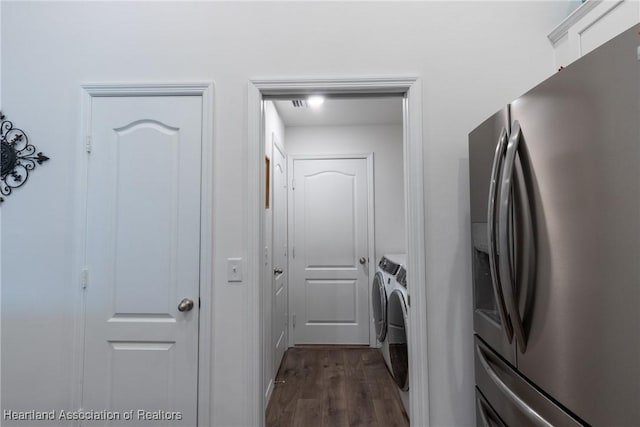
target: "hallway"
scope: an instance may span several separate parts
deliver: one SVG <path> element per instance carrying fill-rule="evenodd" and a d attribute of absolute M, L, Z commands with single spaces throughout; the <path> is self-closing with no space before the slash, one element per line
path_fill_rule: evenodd
<path fill-rule="evenodd" d="M 408 426 L 409 423 L 401 402 L 397 387 L 385 366 L 382 356 L 378 350 L 365 347 L 339 347 L 301 347 L 291 348 L 286 352 L 266 414 L 266 427 L 324 426 L 328 427 L 349 426 Z"/>

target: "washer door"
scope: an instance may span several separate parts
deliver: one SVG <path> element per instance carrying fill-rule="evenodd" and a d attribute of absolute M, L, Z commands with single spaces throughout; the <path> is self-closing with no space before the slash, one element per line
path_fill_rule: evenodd
<path fill-rule="evenodd" d="M 379 342 L 383 342 L 387 334 L 387 321 L 386 317 L 387 307 L 387 297 L 385 289 L 384 278 L 383 274 L 381 272 L 377 272 L 374 277 L 372 284 L 372 307 L 376 337 Z"/>
<path fill-rule="evenodd" d="M 406 391 L 409 389 L 408 376 L 408 355 L 407 336 L 408 314 L 406 301 L 403 292 L 396 288 L 391 294 L 389 298 L 387 310 L 388 330 L 388 338 L 390 356 L 391 368 L 394 379 L 401 390 Z"/>

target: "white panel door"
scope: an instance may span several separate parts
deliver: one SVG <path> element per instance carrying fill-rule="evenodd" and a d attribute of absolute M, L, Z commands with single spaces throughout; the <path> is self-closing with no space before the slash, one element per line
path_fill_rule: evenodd
<path fill-rule="evenodd" d="M 279 146 L 274 143 L 273 148 L 273 265 L 273 323 L 274 369 L 274 374 L 276 374 L 288 345 L 288 324 L 287 319 L 288 315 L 287 268 L 287 214 L 286 161 L 285 154 Z"/>
<path fill-rule="evenodd" d="M 202 99 L 196 96 L 159 96 L 155 97 L 93 97 L 91 108 L 92 151 L 89 155 L 87 206 L 87 266 L 89 270 L 89 282 L 86 292 L 86 313 L 83 400 L 84 410 L 134 411 L 133 422 L 86 422 L 90 425 L 134 425 L 195 426 L 197 418 L 200 218 Z M 194 302 L 191 310 L 179 311 L 178 305 L 185 297 Z M 148 420 L 138 418 L 138 410 L 148 411 Z"/>
<path fill-rule="evenodd" d="M 368 176 L 366 159 L 296 159 L 293 163 L 294 174 L 293 203 L 293 237 L 294 241 L 292 290 L 294 299 L 294 344 L 369 344 L 368 266 Z"/>

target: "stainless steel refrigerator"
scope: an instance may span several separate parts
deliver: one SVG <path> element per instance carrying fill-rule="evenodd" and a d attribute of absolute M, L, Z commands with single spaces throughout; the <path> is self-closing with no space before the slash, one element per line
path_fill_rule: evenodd
<path fill-rule="evenodd" d="M 635 26 L 532 89 L 478 126 L 469 136 L 470 182 L 475 344 L 474 351 L 478 425 L 519 427 L 524 426 L 640 426 L 640 25 Z"/>

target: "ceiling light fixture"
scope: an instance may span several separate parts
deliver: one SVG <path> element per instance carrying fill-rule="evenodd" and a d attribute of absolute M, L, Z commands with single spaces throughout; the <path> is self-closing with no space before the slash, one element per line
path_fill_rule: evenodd
<path fill-rule="evenodd" d="M 310 96 L 307 101 L 308 105 L 313 108 L 317 108 L 321 106 L 324 103 L 325 99 L 323 96 Z"/>

